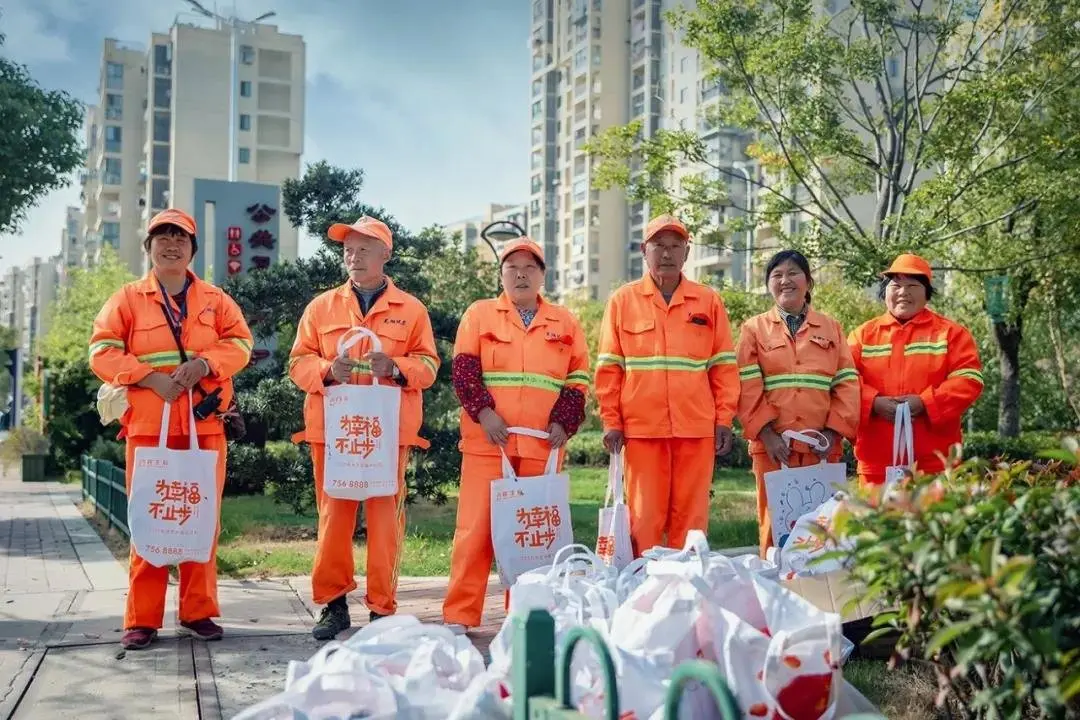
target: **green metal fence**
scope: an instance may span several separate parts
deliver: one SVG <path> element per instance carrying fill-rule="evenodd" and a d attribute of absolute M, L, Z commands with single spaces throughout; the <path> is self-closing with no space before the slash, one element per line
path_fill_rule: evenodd
<path fill-rule="evenodd" d="M 81 459 L 82 483 L 83 497 L 92 501 L 98 511 L 107 518 L 110 527 L 116 528 L 126 536 L 131 536 L 127 524 L 127 495 L 124 469 L 115 467 L 111 462 L 83 455 Z"/>
<path fill-rule="evenodd" d="M 570 698 L 571 678 L 571 661 L 578 644 L 583 641 L 592 646 L 597 656 L 604 676 L 605 696 L 605 719 L 618 720 L 620 716 L 616 672 L 611 655 L 600 634 L 590 628 L 574 628 L 570 630 L 556 656 L 554 619 L 546 610 L 537 609 L 524 616 L 513 617 L 514 635 L 512 669 L 513 720 L 584 720 L 586 716 L 575 710 Z M 677 667 L 667 692 L 664 707 L 664 720 L 675 720 L 679 716 L 684 689 L 694 682 L 709 690 L 713 697 L 721 720 L 740 720 L 743 716 L 735 697 L 715 664 L 703 661 L 689 661 Z M 874 714 L 848 715 L 845 720 L 885 720 L 882 716 Z"/>

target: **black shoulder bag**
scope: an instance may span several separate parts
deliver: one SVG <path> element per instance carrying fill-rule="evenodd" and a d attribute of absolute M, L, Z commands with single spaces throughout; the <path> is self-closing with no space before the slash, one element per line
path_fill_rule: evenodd
<path fill-rule="evenodd" d="M 241 440 L 246 434 L 246 425 L 243 417 L 239 410 L 234 393 L 227 408 L 219 415 L 223 422 L 225 435 L 228 440 Z M 208 393 L 197 382 L 193 389 L 197 391 L 202 397 L 192 410 L 196 419 L 205 420 L 220 409 L 221 402 L 221 387 Z M 181 337 L 181 327 L 174 319 L 168 308 L 162 303 L 162 311 L 168 323 L 180 356 L 180 361 L 185 364 L 188 360 Z"/>

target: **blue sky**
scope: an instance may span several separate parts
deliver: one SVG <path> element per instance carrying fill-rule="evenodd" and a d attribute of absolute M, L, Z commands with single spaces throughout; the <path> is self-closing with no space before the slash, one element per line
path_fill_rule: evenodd
<path fill-rule="evenodd" d="M 524 0 L 236 0 L 237 15 L 245 19 L 273 9 L 280 31 L 303 35 L 307 44 L 307 96 L 304 163 L 325 159 L 336 165 L 365 169 L 364 201 L 386 207 L 408 228 L 450 222 L 480 213 L 488 202 L 524 202 L 528 192 L 529 113 L 529 57 L 527 45 L 530 4 Z M 7 36 L 1 53 L 28 66 L 42 87 L 66 90 L 83 102 L 95 102 L 103 38 L 147 44 L 152 31 L 165 32 L 187 5 L 181 0 L 0 0 L 0 31 Z M 58 252 L 65 206 L 79 204 L 77 186 L 51 194 L 31 213 L 19 236 L 0 236 L 0 269 Z M 315 240 L 301 237 L 301 256 L 315 250 Z M 221 2 L 216 9 L 225 15 L 232 5 Z"/>

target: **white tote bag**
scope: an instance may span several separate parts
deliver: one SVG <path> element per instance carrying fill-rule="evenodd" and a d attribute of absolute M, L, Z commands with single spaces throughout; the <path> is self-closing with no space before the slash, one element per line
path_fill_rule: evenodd
<path fill-rule="evenodd" d="M 609 462 L 609 476 L 604 505 L 599 511 L 598 533 L 596 553 L 606 564 L 620 570 L 626 567 L 633 559 L 633 553 L 631 541 L 629 509 L 625 502 L 623 486 L 623 464 L 621 454 L 611 454 Z"/>
<path fill-rule="evenodd" d="M 190 449 L 176 450 L 167 448 L 171 403 L 164 404 L 158 447 L 136 447 L 128 505 L 128 521 L 131 543 L 138 555 L 157 568 L 187 562 L 209 562 L 218 530 L 217 451 L 199 449 L 189 390 Z"/>
<path fill-rule="evenodd" d="M 763 474 L 772 525 L 773 541 L 776 547 L 782 547 L 800 517 L 818 508 L 837 491 L 845 489 L 847 482 L 847 469 L 845 463 L 829 463 L 824 457 L 820 463 L 803 467 L 791 468 L 783 464 L 780 469 Z M 786 441 L 798 440 L 820 449 L 828 448 L 828 441 L 822 433 L 812 430 L 806 430 L 799 432 L 787 430 L 782 435 Z"/>
<path fill-rule="evenodd" d="M 518 576 L 527 571 L 552 564 L 558 551 L 564 546 L 573 543 L 569 498 L 569 474 L 557 472 L 558 449 L 552 448 L 543 476 L 518 477 L 505 454 L 501 449 L 503 477 L 491 483 L 491 534 L 495 557 L 501 581 L 505 588 L 511 588 Z M 548 433 L 524 427 L 509 427 L 508 432 L 544 439 L 548 438 Z"/>
<path fill-rule="evenodd" d="M 888 496 L 891 492 L 911 474 L 911 469 L 914 464 L 913 431 L 910 405 L 905 402 L 897 405 L 894 423 L 893 452 L 893 464 L 886 468 L 883 498 Z"/>
<path fill-rule="evenodd" d="M 327 389 L 324 404 L 324 491 L 331 497 L 358 501 L 396 495 L 398 488 L 399 428 L 401 391 L 399 387 L 376 383 L 369 385 L 338 384 Z M 370 338 L 373 352 L 382 352 L 381 342 L 372 330 L 362 327 L 355 327 L 342 335 L 338 342 L 338 357 L 343 357 L 364 337 Z"/>

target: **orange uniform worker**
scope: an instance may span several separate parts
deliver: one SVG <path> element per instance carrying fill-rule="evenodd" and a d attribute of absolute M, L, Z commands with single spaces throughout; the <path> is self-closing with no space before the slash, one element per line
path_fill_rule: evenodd
<path fill-rule="evenodd" d="M 811 308 L 812 276 L 808 260 L 797 251 L 785 250 L 775 254 L 766 266 L 766 285 L 775 302 L 775 307 L 744 322 L 736 351 L 741 384 L 739 415 L 745 437 L 751 441 L 752 468 L 756 478 L 760 552 L 762 556 L 780 538 L 773 538 L 763 475 L 779 468 L 782 462 L 793 468 L 819 463 L 824 456 L 835 463 L 842 455 L 842 438 L 854 439 L 859 417 L 859 380 L 840 322 Z M 828 446 L 820 449 L 795 440 L 790 446 L 781 434 L 787 430 L 821 432 L 828 440 Z"/>
<path fill-rule="evenodd" d="M 126 437 L 126 483 L 130 494 L 136 447 L 158 446 L 164 402 L 177 403 L 170 415 L 168 447 L 187 450 L 191 431 L 196 432 L 200 449 L 218 452 L 217 485 L 219 502 L 225 483 L 226 441 L 221 415 L 233 400 L 232 377 L 248 364 L 254 339 L 236 302 L 223 291 L 197 277 L 187 268 L 198 248 L 196 223 L 191 216 L 177 209 L 163 211 L 150 220 L 144 244 L 152 268 L 145 278 L 126 284 L 111 296 L 95 319 L 89 346 L 89 367 L 105 383 L 126 388 L 128 407 L 121 419 L 121 436 Z M 151 566 L 131 548 L 129 564 L 129 585 L 121 644 L 126 649 L 142 649 L 153 643 L 163 623 L 169 568 Z M 216 545 L 207 564 L 188 562 L 179 564 L 180 601 L 178 633 L 204 640 L 220 640 L 224 630 L 211 619 L 220 615 L 217 593 Z M 219 391 L 217 410 L 197 411 L 195 428 L 190 428 L 187 390 L 192 388 L 197 409 L 207 395 Z M 182 363 L 178 344 L 183 346 L 187 361 Z"/>
<path fill-rule="evenodd" d="M 931 266 L 920 256 L 906 254 L 898 256 L 883 275 L 880 292 L 888 312 L 861 325 L 848 336 L 854 360 L 862 380 L 861 419 L 855 447 L 860 479 L 875 486 L 884 484 L 886 468 L 892 464 L 894 418 L 899 403 L 907 402 L 911 411 L 916 470 L 928 473 L 942 472 L 950 447 L 962 441 L 961 419 L 982 393 L 983 385 L 982 367 L 974 340 L 969 330 L 929 309 L 926 304 L 934 295 Z"/>
<path fill-rule="evenodd" d="M 405 530 L 405 472 L 411 446 L 429 447 L 418 435 L 422 421 L 422 391 L 434 383 L 440 362 L 427 309 L 420 300 L 396 287 L 383 271 L 393 249 L 393 234 L 386 224 L 366 215 L 351 225 L 335 224 L 329 228 L 328 238 L 343 245 L 343 258 L 349 281 L 312 299 L 301 317 L 290 356 L 289 376 L 306 394 L 304 409 L 305 430 L 293 437 L 310 444 L 319 521 L 317 546 L 312 575 L 313 602 L 324 606 L 312 634 L 317 640 L 329 640 L 352 625 L 345 596 L 356 589 L 353 541 L 359 501 L 329 497 L 324 491 L 324 396 L 328 386 L 338 383 L 394 383 L 401 386 L 399 484 L 396 496 L 371 498 L 363 502 L 367 527 L 367 577 L 365 601 L 371 620 L 396 613 L 398 575 Z M 373 331 L 381 341 L 382 352 L 365 352 L 371 341 L 365 338 L 352 352 L 363 360 L 337 357 L 338 338 L 357 325 Z"/>
<path fill-rule="evenodd" d="M 681 272 L 689 252 L 689 232 L 678 219 L 666 214 L 652 220 L 646 228 L 642 250 L 648 271 L 644 278 L 628 283 L 614 292 L 605 308 L 595 380 L 595 390 L 605 433 L 604 442 L 609 452 L 616 453 L 625 445 L 624 461 L 632 544 L 636 556 L 666 540 L 668 546 L 681 547 L 689 530 L 707 530 L 715 456 L 729 453 L 732 446 L 731 427 L 738 403 L 739 385 L 730 326 L 722 299 L 713 289 L 685 278 Z"/>
<path fill-rule="evenodd" d="M 489 575 L 494 557 L 490 521 L 490 484 L 502 476 L 500 447 L 519 476 L 542 475 L 552 447 L 562 448 L 584 420 L 585 395 L 589 384 L 587 343 L 579 321 L 567 308 L 545 301 L 540 294 L 546 265 L 542 248 L 525 236 L 509 242 L 500 253 L 501 280 L 504 291 L 498 298 L 474 302 L 462 316 L 454 343 L 453 384 L 462 406 L 460 425 L 462 458 L 460 491 L 448 592 L 443 607 L 444 622 L 458 635 L 480 624 Z M 547 430 L 548 441 L 506 432 L 508 426 Z"/>

